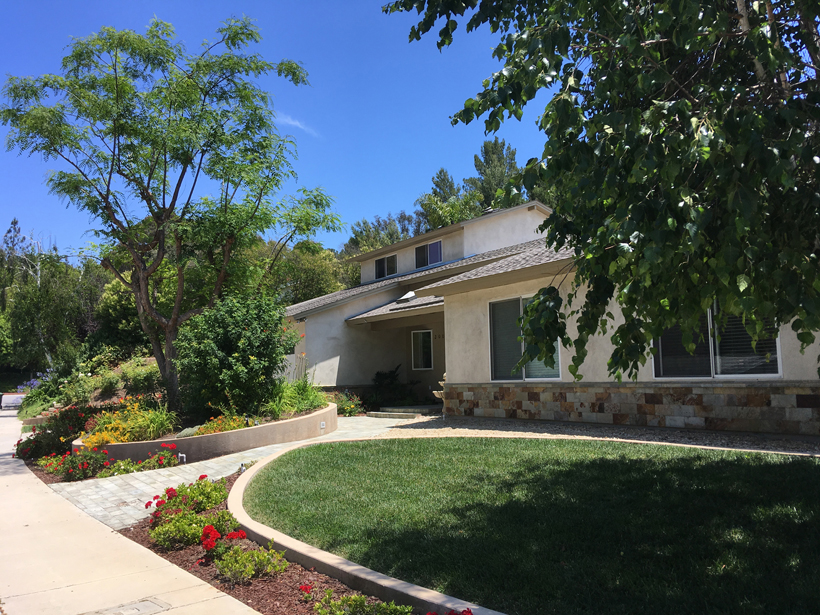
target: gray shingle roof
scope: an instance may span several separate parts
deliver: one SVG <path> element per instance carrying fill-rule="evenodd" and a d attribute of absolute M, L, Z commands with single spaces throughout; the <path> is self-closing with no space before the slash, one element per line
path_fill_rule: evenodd
<path fill-rule="evenodd" d="M 415 297 L 408 301 L 400 302 L 397 300 L 364 313 L 347 319 L 348 321 L 371 318 L 384 315 L 400 315 L 420 309 L 442 304 L 444 300 L 443 297 L 432 296 L 426 297 Z"/>
<path fill-rule="evenodd" d="M 572 258 L 574 254 L 573 249 L 565 247 L 556 251 L 545 246 L 544 240 L 538 240 L 536 245 L 532 245 L 525 250 L 511 256 L 428 285 L 418 290 L 426 293 L 433 289 L 442 287 L 457 283 L 475 279 L 518 271 L 540 265 Z"/>
<path fill-rule="evenodd" d="M 544 245 L 543 238 L 478 254 L 440 265 L 426 268 L 373 281 L 348 289 L 343 290 L 289 306 L 286 310 L 286 315 L 290 317 L 297 317 L 310 312 L 314 312 L 338 303 L 347 301 L 375 292 L 417 281 L 426 277 L 434 277 L 443 272 L 464 267 L 477 266 L 486 262 L 500 259 L 527 251 L 535 247 Z"/>

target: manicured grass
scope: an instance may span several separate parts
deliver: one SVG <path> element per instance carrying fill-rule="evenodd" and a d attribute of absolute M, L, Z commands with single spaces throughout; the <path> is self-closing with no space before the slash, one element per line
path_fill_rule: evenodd
<path fill-rule="evenodd" d="M 817 613 L 820 606 L 820 463 L 815 459 L 654 446 L 566 440 L 462 439 L 416 439 L 316 445 L 291 452 L 261 471 L 246 491 L 245 506 L 252 517 L 290 535 L 381 572 L 513 615 L 562 614 Z"/>

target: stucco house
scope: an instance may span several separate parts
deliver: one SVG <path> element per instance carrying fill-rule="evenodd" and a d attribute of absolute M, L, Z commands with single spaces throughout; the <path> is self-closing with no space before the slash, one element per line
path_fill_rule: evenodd
<path fill-rule="evenodd" d="M 786 325 L 776 339 L 759 343 L 755 352 L 741 322 L 732 318 L 718 341 L 712 333 L 710 314 L 702 322 L 707 340 L 691 355 L 683 349 L 679 328 L 672 329 L 656 341 L 657 355 L 640 370 L 636 381 L 617 383 L 607 375 L 606 362 L 612 348 L 606 335 L 592 340 L 578 383 L 568 372 L 572 349 L 556 348 L 557 366 L 553 371 L 534 361 L 518 373 L 511 373 L 522 352 L 516 321 L 527 299 L 560 274 L 572 280 L 571 252 L 549 250 L 535 229 L 551 212 L 544 204 L 534 201 L 436 230 L 357 257 L 362 269 L 361 285 L 288 307 L 287 315 L 303 335 L 294 356 L 304 355 L 316 385 L 341 388 L 369 385 L 376 371 L 401 366 L 401 378 L 419 382 L 426 391 L 437 390 L 445 372 L 444 413 L 451 415 L 476 416 L 820 435 L 820 386 L 816 358 L 820 352 L 820 342 L 801 355 L 795 333 Z M 565 281 L 560 292 L 569 291 Z"/>

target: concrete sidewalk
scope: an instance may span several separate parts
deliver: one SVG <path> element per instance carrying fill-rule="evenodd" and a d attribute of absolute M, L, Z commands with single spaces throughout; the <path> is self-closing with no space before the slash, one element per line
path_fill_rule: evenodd
<path fill-rule="evenodd" d="M 158 612 L 173 615 L 253 615 L 257 612 L 117 533 L 78 509 L 35 477 L 19 459 L 12 459 L 12 447 L 20 436 L 20 423 L 16 418 L 16 410 L 1 410 L 0 415 L 0 575 L 0 611 L 8 615 L 151 615 Z"/>
<path fill-rule="evenodd" d="M 262 458 L 293 443 L 263 447 L 216 459 L 165 469 L 76 483 L 45 485 L 30 472 L 22 461 L 11 457 L 14 444 L 20 436 L 21 423 L 16 419 L 16 409 L 0 410 L 0 566 L 0 612 L 4 615 L 149 615 L 156 613 L 175 615 L 251 615 L 257 612 L 117 533 L 112 528 L 124 527 L 145 516 L 144 502 L 167 487 L 194 480 L 202 473 L 217 478 L 236 472 L 240 463 Z M 352 436 L 377 436 L 406 421 L 396 420 L 339 417 L 339 430 L 317 440 Z"/>

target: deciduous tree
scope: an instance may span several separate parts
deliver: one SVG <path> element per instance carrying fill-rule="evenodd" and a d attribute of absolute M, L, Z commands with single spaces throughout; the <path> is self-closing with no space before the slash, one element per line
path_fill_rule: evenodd
<path fill-rule="evenodd" d="M 293 220 L 312 219 L 318 226 L 334 222 L 328 217 L 329 199 L 320 191 L 310 191 L 295 201 L 273 202 L 273 194 L 292 176 L 293 144 L 276 133 L 268 95 L 257 83 L 271 72 L 297 85 L 308 83 L 306 71 L 290 59 L 271 64 L 247 48 L 261 40 L 257 29 L 248 18 L 227 20 L 217 31 L 216 41 L 205 42 L 200 52 L 191 54 L 174 36 L 172 25 L 154 19 L 144 34 L 110 28 L 72 42 L 59 74 L 30 78 L 10 77 L 3 90 L 8 101 L 0 113 L 3 123 L 10 127 L 8 148 L 58 161 L 60 168 L 47 180 L 51 191 L 97 219 L 102 240 L 102 263 L 133 293 L 138 314 L 166 383 L 171 406 L 178 405 L 179 384 L 175 364 L 175 341 L 182 324 L 216 302 L 232 275 L 240 274 L 231 258 L 273 225 L 288 226 Z M 169 305 L 160 305 L 153 293 L 155 275 L 173 288 Z M 188 300 L 193 291 L 198 300 Z"/>
<path fill-rule="evenodd" d="M 573 287 L 579 332 L 572 340 L 567 334 L 565 309 L 554 285 L 541 291 L 524 317 L 527 357 L 549 361 L 556 340 L 575 344 L 574 371 L 584 359 L 588 337 L 614 325 L 608 306 L 616 302 L 627 318 L 613 330 L 609 372 L 634 374 L 650 353 L 651 340 L 673 324 L 695 332 L 700 316 L 717 301 L 720 317 L 741 316 L 754 339 L 765 335 L 769 324 L 790 324 L 805 347 L 820 328 L 820 196 L 817 171 L 820 164 L 820 3 L 797 0 L 653 1 L 569 0 L 398 0 L 385 7 L 386 12 L 417 10 L 421 18 L 409 35 L 413 41 L 440 24 L 438 47 L 450 45 L 460 21 L 469 32 L 485 24 L 501 38 L 492 55 L 504 64 L 453 118 L 454 123 L 484 118 L 486 131 L 495 132 L 506 118 L 521 118 L 525 105 L 542 90 L 549 90 L 548 102 L 537 124 L 545 135 L 544 150 L 530 160 L 518 178 L 527 190 L 542 181 L 567 197 L 554 203 L 555 212 L 543 226 L 549 246 L 573 248 L 577 258 Z"/>

